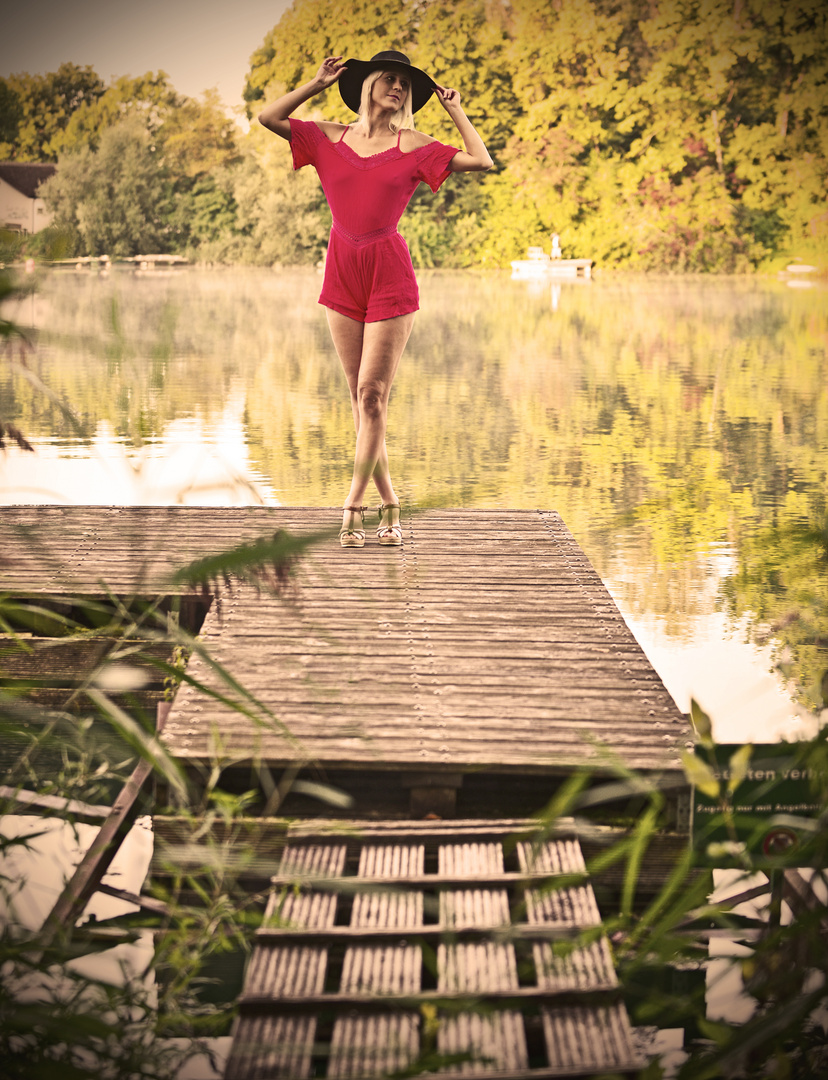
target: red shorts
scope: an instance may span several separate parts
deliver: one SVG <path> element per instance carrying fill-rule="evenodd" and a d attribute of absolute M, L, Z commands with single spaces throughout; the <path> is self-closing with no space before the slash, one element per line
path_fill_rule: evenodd
<path fill-rule="evenodd" d="M 407 243 L 394 227 L 356 238 L 335 223 L 331 231 L 325 266 L 324 281 L 319 303 L 360 322 L 373 322 L 392 318 L 419 310 L 419 294 Z"/>

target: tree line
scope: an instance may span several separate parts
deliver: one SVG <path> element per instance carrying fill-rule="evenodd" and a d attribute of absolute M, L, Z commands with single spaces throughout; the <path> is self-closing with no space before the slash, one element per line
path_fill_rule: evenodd
<path fill-rule="evenodd" d="M 389 24 L 388 9 L 376 0 L 295 0 L 252 56 L 244 97 L 251 119 L 265 101 L 311 77 L 325 54 L 368 57 L 381 48 L 401 49 L 442 84 L 455 87 L 497 161 L 493 172 L 447 183 L 435 196 L 420 188 L 404 218 L 403 231 L 419 266 L 500 267 L 557 231 L 566 256 L 592 258 L 604 266 L 667 272 L 739 272 L 799 258 L 828 263 L 828 14 L 821 0 L 512 0 L 402 0 Z M 201 261 L 268 265 L 315 263 L 323 253 L 330 216 L 311 170 L 292 173 L 288 146 L 253 124 L 246 135 L 227 117 L 213 92 L 197 100 L 178 95 L 163 72 L 104 84 L 91 68 L 67 64 L 48 76 L 17 75 L 0 81 L 0 158 L 22 161 L 57 161 L 58 169 L 43 191 L 71 253 L 127 255 L 150 250 L 183 253 Z M 307 104 L 300 116 L 347 120 L 349 116 L 335 86 Z M 457 143 L 456 131 L 436 102 L 417 116 L 418 126 L 443 141 Z"/>

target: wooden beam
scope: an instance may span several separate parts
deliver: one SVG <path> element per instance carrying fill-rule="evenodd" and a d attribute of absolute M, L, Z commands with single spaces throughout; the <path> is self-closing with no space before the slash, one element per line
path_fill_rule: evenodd
<path fill-rule="evenodd" d="M 329 1009 L 363 1010 L 370 1012 L 411 1009 L 418 1011 L 423 1004 L 450 1005 L 454 1008 L 484 1003 L 506 1009 L 540 1004 L 581 1007 L 606 1007 L 620 998 L 622 988 L 616 983 L 595 983 L 585 988 L 556 989 L 535 987 L 518 987 L 502 989 L 481 989 L 473 992 L 459 991 L 422 990 L 413 994 L 351 993 L 310 994 L 306 996 L 282 996 L 277 999 L 268 994 L 244 994 L 237 1000 L 241 1011 L 260 1011 L 284 1014 L 296 1012 L 319 1012 Z"/>
<path fill-rule="evenodd" d="M 40 794 L 21 789 L 0 785 L 0 799 L 5 799 L 14 804 L 19 813 L 39 813 L 45 810 L 58 815 L 63 815 L 93 823 L 97 823 L 108 817 L 111 812 L 109 807 L 91 805 L 80 801 L 58 796 Z"/>
<path fill-rule="evenodd" d="M 170 909 L 166 903 L 151 897 L 133 893 L 129 891 L 100 883 L 96 891 L 139 907 L 148 912 L 166 917 L 170 915 Z"/>
<path fill-rule="evenodd" d="M 98 888 L 122 842 L 131 827 L 137 811 L 136 804 L 140 794 L 153 771 L 152 762 L 141 759 L 118 796 L 106 820 L 52 909 L 43 926 L 41 940 L 46 946 L 60 935 L 70 933 L 91 896 Z M 159 703 L 157 729 L 161 731 L 169 708 L 169 702 Z"/>
<path fill-rule="evenodd" d="M 551 891 L 557 888 L 583 884 L 590 880 L 587 871 L 552 872 L 541 870 L 537 871 L 507 871 L 461 875 L 441 875 L 435 874 L 401 875 L 393 878 L 360 876 L 332 877 L 299 873 L 293 875 L 289 873 L 275 875 L 270 878 L 272 887 L 298 888 L 312 890 L 344 892 L 362 892 L 376 889 L 393 892 L 402 888 L 418 888 L 437 891 L 462 888 L 503 887 L 511 885 L 533 887 L 542 891 Z"/>
<path fill-rule="evenodd" d="M 458 942 L 485 941 L 530 942 L 573 941 L 586 929 L 593 930 L 595 925 L 562 923 L 512 924 L 500 926 L 472 925 L 424 924 L 405 927 L 370 927 L 338 926 L 323 928 L 287 928 L 265 927 L 256 930 L 256 940 L 271 945 L 321 945 L 332 946 L 338 944 L 384 946 L 398 944 L 405 939 L 410 945 L 423 941 L 454 944 Z"/>

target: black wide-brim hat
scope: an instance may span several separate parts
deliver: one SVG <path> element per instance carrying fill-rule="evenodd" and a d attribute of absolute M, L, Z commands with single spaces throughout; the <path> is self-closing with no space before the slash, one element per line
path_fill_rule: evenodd
<path fill-rule="evenodd" d="M 367 75 L 376 70 L 389 70 L 404 71 L 411 79 L 412 111 L 416 112 L 424 106 L 434 91 L 436 84 L 425 72 L 411 65 L 409 58 L 403 53 L 393 50 L 378 52 L 368 62 L 349 58 L 345 63 L 346 69 L 340 77 L 338 83 L 342 99 L 352 111 L 358 112 L 360 106 L 362 86 Z"/>

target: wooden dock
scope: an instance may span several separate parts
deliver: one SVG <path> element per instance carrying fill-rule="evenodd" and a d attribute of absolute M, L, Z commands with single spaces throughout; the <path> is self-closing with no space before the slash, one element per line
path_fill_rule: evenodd
<path fill-rule="evenodd" d="M 312 508 L 6 508 L 0 517 L 0 592 L 48 611 L 74 610 L 71 597 L 166 600 L 206 648 L 191 657 L 186 672 L 201 688 L 184 683 L 171 707 L 162 702 L 163 742 L 193 774 L 219 759 L 227 786 L 279 772 L 323 782 L 351 798 L 330 820 L 338 811 L 295 783 L 277 811 L 305 820 L 264 819 L 251 873 L 271 879 L 269 904 L 249 962 L 226 1075 L 231 1080 L 259 1077 L 376 1077 L 405 1068 L 513 1080 L 637 1074 L 641 1065 L 576 831 L 539 835 L 527 816 L 543 807 L 561 780 L 585 765 L 602 775 L 619 765 L 683 785 L 679 754 L 691 733 L 594 570 L 556 512 L 431 510 L 403 516 L 404 545 L 393 550 L 370 540 L 362 551 L 340 549 L 336 537 L 338 511 Z M 309 547 L 293 570 L 288 587 L 274 593 L 222 580 L 211 595 L 172 582 L 176 568 L 281 530 L 307 537 L 330 527 L 330 537 Z M 93 660 L 111 640 L 31 638 L 24 665 L 12 639 L 0 644 L 3 677 L 29 680 L 35 700 L 56 705 L 79 686 L 79 656 Z M 77 907 L 99 884 L 108 848 L 82 864 L 52 915 L 55 927 L 72 925 Z M 640 886 L 659 888 L 686 839 L 672 833 L 657 865 L 643 867 Z M 177 845 L 178 820 L 155 818 L 156 845 Z M 104 826 L 115 836 L 130 807 L 121 798 Z M 245 703 L 247 717 L 209 692 Z M 143 645 L 159 656 L 173 639 Z M 579 824 L 582 842 L 604 844 Z M 137 795 L 143 773 L 130 779 Z"/>
<path fill-rule="evenodd" d="M 404 547 L 382 549 L 370 537 L 362 550 L 342 550 L 334 537 L 310 548 L 295 569 L 293 589 L 276 597 L 241 584 L 212 604 L 200 632 L 207 650 L 257 701 L 252 720 L 187 684 L 178 692 L 163 738 L 171 753 L 196 770 L 217 755 L 240 770 L 255 760 L 276 768 L 313 764 L 320 776 L 351 795 L 353 815 L 486 812 L 510 815 L 538 808 L 550 794 L 550 781 L 584 765 L 607 771 L 614 759 L 630 769 L 671 774 L 680 783 L 679 750 L 691 739 L 688 725 L 639 647 L 603 584 L 557 513 L 550 511 L 403 510 Z M 20 595 L 96 595 L 106 587 L 118 595 L 171 593 L 171 572 L 188 561 L 282 529 L 303 536 L 337 524 L 336 510 L 289 508 L 37 508 L 7 508 L 0 524 L 0 589 Z M 194 654 L 187 672 L 209 689 L 228 692 L 218 672 L 206 659 Z M 319 804 L 297 797 L 294 812 L 319 812 Z"/>

